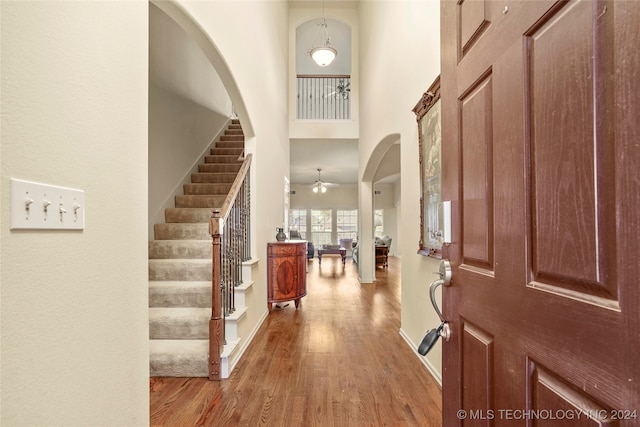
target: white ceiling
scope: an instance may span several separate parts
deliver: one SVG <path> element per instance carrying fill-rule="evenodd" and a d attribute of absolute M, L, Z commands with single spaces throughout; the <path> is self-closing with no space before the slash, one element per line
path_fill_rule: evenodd
<path fill-rule="evenodd" d="M 321 175 L 322 181 L 340 184 L 356 184 L 358 180 L 359 157 L 358 152 L 358 141 L 350 139 L 292 139 L 290 146 L 290 180 L 292 184 L 313 184 L 318 178 L 318 168 L 322 169 Z"/>

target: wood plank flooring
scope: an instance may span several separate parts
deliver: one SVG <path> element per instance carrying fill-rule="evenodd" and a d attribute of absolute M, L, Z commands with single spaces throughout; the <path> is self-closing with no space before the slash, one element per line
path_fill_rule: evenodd
<path fill-rule="evenodd" d="M 418 426 L 422 427 L 441 426 L 441 393 L 438 385 L 400 335 L 400 260 L 390 256 L 388 271 L 377 270 L 375 283 L 360 285 L 351 259 L 343 267 L 339 257 L 327 256 L 320 267 L 316 258 L 309 265 L 307 288 L 308 295 L 301 300 L 301 306 L 297 311 L 292 301 L 287 307 L 272 310 L 229 378 L 220 382 L 209 381 L 204 378 L 150 378 L 150 426 L 337 426 Z"/>

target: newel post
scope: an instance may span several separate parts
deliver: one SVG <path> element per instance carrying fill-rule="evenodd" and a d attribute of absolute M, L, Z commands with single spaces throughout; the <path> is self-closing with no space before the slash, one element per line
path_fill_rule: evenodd
<path fill-rule="evenodd" d="M 224 347 L 223 338 L 223 329 L 224 325 L 222 316 L 220 287 L 221 283 L 221 248 L 222 220 L 220 210 L 213 210 L 209 225 L 209 231 L 212 237 L 212 311 L 211 318 L 209 322 L 209 359 L 208 368 L 209 380 L 221 380 L 221 355 Z"/>

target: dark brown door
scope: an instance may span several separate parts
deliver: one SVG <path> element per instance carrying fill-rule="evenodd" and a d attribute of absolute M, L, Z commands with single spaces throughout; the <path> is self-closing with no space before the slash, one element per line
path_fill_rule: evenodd
<path fill-rule="evenodd" d="M 443 199 L 452 201 L 453 241 L 443 252 L 453 265 L 453 282 L 443 290 L 443 313 L 452 328 L 451 340 L 443 345 L 443 426 L 580 426 L 611 425 L 640 426 L 640 128 L 640 1 L 443 1 L 441 11 L 442 45 Z"/>

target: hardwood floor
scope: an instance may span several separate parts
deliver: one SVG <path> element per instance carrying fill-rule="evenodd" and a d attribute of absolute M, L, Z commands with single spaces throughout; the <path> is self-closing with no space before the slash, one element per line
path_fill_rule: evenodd
<path fill-rule="evenodd" d="M 292 301 L 287 307 L 272 310 L 229 378 L 220 382 L 209 381 L 204 378 L 150 378 L 151 426 L 157 426 L 359 426 L 441 426 L 441 393 L 438 385 L 400 335 L 400 260 L 390 257 L 388 271 L 377 269 L 377 283 L 360 285 L 351 259 L 343 267 L 339 257 L 327 256 L 320 267 L 316 258 L 309 265 L 307 289 L 309 294 L 301 300 L 301 307 L 296 311 Z"/>

